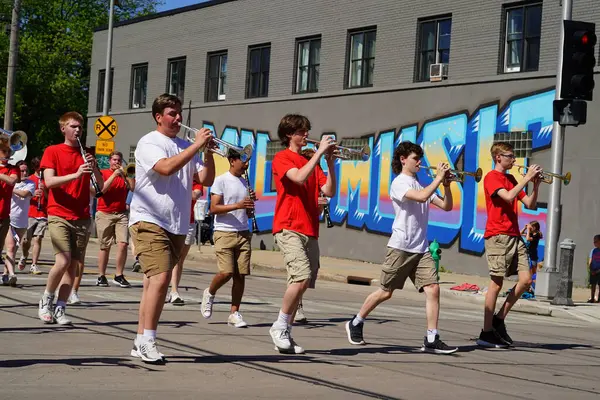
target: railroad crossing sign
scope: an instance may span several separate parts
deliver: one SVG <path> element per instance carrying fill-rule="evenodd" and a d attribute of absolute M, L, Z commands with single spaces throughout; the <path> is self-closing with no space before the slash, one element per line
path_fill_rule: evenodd
<path fill-rule="evenodd" d="M 95 149 L 96 155 L 110 155 L 111 152 L 114 151 L 115 147 L 115 142 L 113 141 L 101 140 L 97 140 Z"/>
<path fill-rule="evenodd" d="M 116 121 L 113 117 L 109 116 L 103 116 L 98 118 L 95 122 L 94 127 L 95 132 L 99 139 L 105 140 L 109 140 L 115 137 L 118 132 L 118 126 Z"/>

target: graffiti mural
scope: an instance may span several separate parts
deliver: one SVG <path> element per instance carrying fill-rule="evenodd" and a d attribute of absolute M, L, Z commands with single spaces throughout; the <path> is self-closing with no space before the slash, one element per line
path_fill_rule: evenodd
<path fill-rule="evenodd" d="M 337 195 L 329 201 L 332 222 L 350 229 L 363 230 L 376 234 L 390 235 L 394 216 L 388 189 L 395 176 L 391 169 L 391 161 L 394 149 L 401 141 L 413 141 L 424 148 L 424 165 L 435 165 L 443 160 L 455 168 L 460 159 L 465 170 L 474 171 L 480 167 L 486 173 L 494 167 L 489 152 L 495 133 L 507 133 L 526 130 L 532 132 L 532 152 L 550 146 L 552 127 L 552 102 L 554 98 L 554 90 L 547 90 L 511 99 L 503 107 L 498 103 L 483 104 L 475 112 L 461 111 L 395 129 L 381 130 L 367 137 L 372 150 L 372 158 L 366 162 L 336 160 L 336 171 L 339 178 Z M 483 237 L 486 215 L 483 181 L 477 183 L 470 177 L 463 183 L 452 184 L 454 207 L 450 212 L 444 212 L 432 206 L 428 232 L 430 240 L 436 239 L 444 247 L 458 246 L 459 251 L 479 255 L 484 253 Z M 271 161 L 267 160 L 267 145 L 272 140 L 277 140 L 276 135 L 270 136 L 269 132 L 247 128 L 227 126 L 222 129 L 221 139 L 242 146 L 253 144 L 254 151 L 249 170 L 250 179 L 259 200 L 256 204 L 257 221 L 263 232 L 271 230 L 276 194 L 271 182 Z M 520 208 L 520 226 L 534 219 L 538 220 L 544 232 L 547 211 L 544 207 L 533 211 Z M 228 160 L 216 156 L 217 175 L 228 170 Z M 431 179 L 425 170 L 420 170 L 418 178 L 424 186 L 430 183 Z M 202 125 L 216 132 L 217 128 L 213 123 L 205 121 Z M 527 164 L 527 159 L 517 159 L 517 164 Z M 543 258 L 543 240 L 538 248 Z M 327 173 L 327 164 L 322 160 L 322 167 Z"/>

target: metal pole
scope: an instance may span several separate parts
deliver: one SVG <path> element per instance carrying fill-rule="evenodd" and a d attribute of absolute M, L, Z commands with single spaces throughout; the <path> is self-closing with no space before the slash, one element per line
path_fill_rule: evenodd
<path fill-rule="evenodd" d="M 112 50 L 113 28 L 113 24 L 114 6 L 115 0 L 110 0 L 109 21 L 108 30 L 108 34 L 106 64 L 104 84 L 103 111 L 103 115 L 108 115 L 109 109 L 109 90 L 110 76 L 111 66 Z"/>
<path fill-rule="evenodd" d="M 14 0 L 14 4 L 12 12 L 12 16 L 10 42 L 9 55 L 7 73 L 7 80 L 5 106 L 4 129 L 12 131 L 13 127 L 14 90 L 15 90 L 16 71 L 18 59 L 18 46 L 19 24 L 19 20 L 21 0 Z"/>
<path fill-rule="evenodd" d="M 561 223 L 561 196 L 562 182 L 555 179 L 551 186 L 549 195 L 548 208 L 547 231 L 545 247 L 544 264 L 544 270 L 548 272 L 557 272 L 558 266 L 556 261 Z M 563 166 L 564 141 L 565 135 L 565 127 L 560 126 L 558 122 L 554 122 L 553 125 L 551 149 L 552 164 L 551 171 L 561 174 Z M 564 30 L 563 20 L 571 20 L 572 16 L 572 0 L 563 0 L 563 12 L 560 30 L 560 40 L 557 71 L 556 90 L 555 99 L 560 100 L 563 60 Z"/>

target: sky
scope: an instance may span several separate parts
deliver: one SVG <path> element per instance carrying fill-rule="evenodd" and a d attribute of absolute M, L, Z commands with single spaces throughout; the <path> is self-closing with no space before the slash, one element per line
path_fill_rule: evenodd
<path fill-rule="evenodd" d="M 163 0 L 164 4 L 164 5 L 158 7 L 158 12 L 169 10 L 186 6 L 194 4 L 198 4 L 209 0 Z"/>

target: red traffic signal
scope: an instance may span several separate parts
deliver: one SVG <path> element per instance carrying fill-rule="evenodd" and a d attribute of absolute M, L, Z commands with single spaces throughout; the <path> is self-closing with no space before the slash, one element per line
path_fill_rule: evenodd
<path fill-rule="evenodd" d="M 560 97 L 564 99 L 571 99 L 592 100 L 593 90 L 595 86 L 593 69 L 596 64 L 595 51 L 595 47 L 597 40 L 595 32 L 595 24 L 580 21 L 564 20 L 564 27 L 563 61 Z"/>

